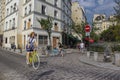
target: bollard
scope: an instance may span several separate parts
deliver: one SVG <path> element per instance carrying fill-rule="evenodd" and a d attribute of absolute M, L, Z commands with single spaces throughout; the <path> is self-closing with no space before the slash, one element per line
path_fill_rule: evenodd
<path fill-rule="evenodd" d="M 98 61 L 98 52 L 94 52 L 94 60 L 97 61 Z"/>
<path fill-rule="evenodd" d="M 91 52 L 87 51 L 87 57 L 90 58 L 90 53 Z"/>
<path fill-rule="evenodd" d="M 115 65 L 120 66 L 120 54 L 118 53 L 116 53 L 115 56 Z"/>
<path fill-rule="evenodd" d="M 115 65 L 115 54 L 113 54 L 111 58 L 112 58 L 112 64 Z"/>

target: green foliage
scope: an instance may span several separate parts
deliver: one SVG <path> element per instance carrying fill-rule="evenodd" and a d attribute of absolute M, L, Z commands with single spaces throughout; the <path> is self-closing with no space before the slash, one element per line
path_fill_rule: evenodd
<path fill-rule="evenodd" d="M 120 45 L 115 45 L 113 46 L 112 47 L 112 51 L 120 51 Z"/>
<path fill-rule="evenodd" d="M 51 18 L 49 17 L 46 19 L 40 19 L 42 20 L 37 19 L 38 22 L 40 23 L 41 27 L 49 33 L 49 30 L 51 30 L 52 26 Z"/>
<path fill-rule="evenodd" d="M 72 24 L 71 27 L 79 36 L 81 33 L 82 37 L 85 37 L 85 30 L 84 29 L 85 23 L 83 22 L 79 25 Z"/>
<path fill-rule="evenodd" d="M 51 33 L 52 23 L 52 19 L 49 15 L 47 19 L 41 19 L 40 21 L 37 17 L 37 20 L 40 24 L 43 29 L 47 31 L 49 38 L 49 42 L 51 47 Z"/>
<path fill-rule="evenodd" d="M 117 26 L 111 26 L 106 30 L 101 33 L 101 38 L 105 40 L 106 41 L 115 41 L 120 42 L 120 25 L 115 25 Z"/>
<path fill-rule="evenodd" d="M 120 20 L 120 0 L 115 0 L 113 1 L 117 4 L 116 5 L 114 8 L 114 9 L 116 13 L 116 17 L 119 24 Z"/>
<path fill-rule="evenodd" d="M 99 35 L 98 35 L 94 32 L 99 29 L 95 27 L 92 27 L 92 28 L 91 32 L 90 37 L 94 39 L 96 43 L 99 39 Z"/>
<path fill-rule="evenodd" d="M 90 45 L 89 50 L 91 51 L 100 52 L 104 52 L 104 47 L 103 46 L 95 45 Z"/>

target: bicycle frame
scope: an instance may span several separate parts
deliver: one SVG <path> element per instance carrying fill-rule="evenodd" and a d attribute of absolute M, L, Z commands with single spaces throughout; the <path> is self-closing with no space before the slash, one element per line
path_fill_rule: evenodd
<path fill-rule="evenodd" d="M 29 58 L 29 62 L 32 63 L 33 57 L 38 54 L 36 53 L 38 52 L 34 51 L 30 54 Z"/>

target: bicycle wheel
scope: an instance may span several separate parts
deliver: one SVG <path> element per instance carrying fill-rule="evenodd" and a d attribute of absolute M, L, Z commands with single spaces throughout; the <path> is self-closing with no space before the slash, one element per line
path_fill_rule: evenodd
<path fill-rule="evenodd" d="M 36 53 L 33 57 L 32 61 L 32 65 L 34 69 L 38 69 L 40 64 L 40 59 L 38 55 Z"/>

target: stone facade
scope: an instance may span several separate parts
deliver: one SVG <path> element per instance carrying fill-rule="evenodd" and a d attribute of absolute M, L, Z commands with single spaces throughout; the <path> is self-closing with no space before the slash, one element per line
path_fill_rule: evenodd
<path fill-rule="evenodd" d="M 34 31 L 37 35 L 36 38 L 39 46 L 45 46 L 49 45 L 48 37 L 48 33 L 41 28 L 41 26 L 37 20 L 37 18 L 40 19 L 47 19 L 48 16 L 52 17 L 53 21 L 52 19 L 53 28 L 52 26 L 51 42 L 53 47 L 57 47 L 58 42 L 62 42 L 62 37 L 61 33 L 64 31 L 70 33 L 70 29 L 69 26 L 70 26 L 72 22 L 71 15 L 71 0 L 36 0 L 23 0 L 25 1 L 17 0 L 6 0 L 5 7 L 5 15 L 4 30 L 3 37 L 4 43 L 3 41 L 4 47 L 11 47 L 11 44 L 15 44 L 17 48 L 18 46 L 24 48 L 25 48 L 26 42 L 30 33 Z"/>

